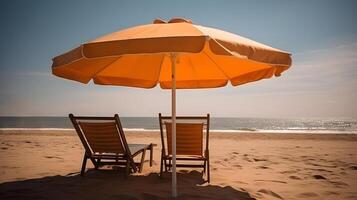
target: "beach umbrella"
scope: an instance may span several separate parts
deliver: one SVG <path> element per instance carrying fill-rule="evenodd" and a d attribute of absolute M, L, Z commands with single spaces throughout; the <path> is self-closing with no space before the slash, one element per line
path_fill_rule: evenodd
<path fill-rule="evenodd" d="M 235 86 L 280 75 L 291 66 L 291 54 L 254 41 L 232 33 L 213 28 L 197 25 L 188 20 L 180 18 L 174 18 L 166 22 L 160 19 L 154 20 L 152 24 L 141 25 L 114 32 L 83 44 L 78 47 L 54 58 L 53 57 L 52 73 L 57 76 L 87 84 L 92 79 L 94 84 L 105 85 L 113 85 L 144 88 L 152 88 L 158 85 L 164 89 L 171 89 L 172 101 L 172 152 L 173 156 L 172 179 L 172 196 L 177 197 L 176 180 L 176 89 L 216 88 L 225 86 L 229 82 Z"/>

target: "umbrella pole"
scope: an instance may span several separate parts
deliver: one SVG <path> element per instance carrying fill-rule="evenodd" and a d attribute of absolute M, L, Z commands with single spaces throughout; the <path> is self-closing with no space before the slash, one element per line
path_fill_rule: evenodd
<path fill-rule="evenodd" d="M 175 198 L 177 197 L 177 185 L 176 166 L 176 62 L 177 54 L 175 53 L 171 53 L 170 56 L 171 58 L 172 70 L 172 197 Z"/>

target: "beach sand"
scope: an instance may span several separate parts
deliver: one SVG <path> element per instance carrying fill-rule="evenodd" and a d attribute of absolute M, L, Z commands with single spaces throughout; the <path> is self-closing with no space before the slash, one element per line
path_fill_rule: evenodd
<path fill-rule="evenodd" d="M 212 133 L 210 138 L 211 170 L 211 184 L 206 184 L 201 170 L 189 169 L 179 169 L 178 180 L 178 187 L 179 199 L 318 199 L 357 199 L 357 135 L 308 134 L 220 133 Z M 143 173 L 131 175 L 128 179 L 124 179 L 124 174 L 122 169 L 107 167 L 102 170 L 93 170 L 93 166 L 88 161 L 86 176 L 81 178 L 78 174 L 82 163 L 83 149 L 78 137 L 73 130 L 64 131 L 46 130 L 0 130 L 0 199 L 169 199 L 171 192 L 171 173 L 165 173 L 163 179 L 159 179 L 160 137 L 158 132 L 130 132 L 126 133 L 129 143 L 146 143 L 150 142 L 158 144 L 154 152 L 154 164 L 151 168 L 146 160 Z"/>

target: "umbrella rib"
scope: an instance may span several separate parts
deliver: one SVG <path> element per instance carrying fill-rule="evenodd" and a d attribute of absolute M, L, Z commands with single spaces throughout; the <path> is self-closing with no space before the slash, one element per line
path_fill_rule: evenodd
<path fill-rule="evenodd" d="M 160 79 L 159 81 L 162 71 L 162 67 L 166 54 L 163 54 L 162 57 L 159 68 L 160 68 L 159 71 L 159 73 L 157 79 L 157 83 L 160 83 Z"/>
<path fill-rule="evenodd" d="M 106 65 L 95 73 L 94 75 L 93 73 L 92 79 L 94 79 L 94 77 L 105 69 L 112 64 L 121 58 L 123 56 L 119 56 L 118 58 Z"/>
<path fill-rule="evenodd" d="M 198 86 L 199 84 L 198 85 L 199 81 L 197 81 L 197 71 L 196 71 L 194 66 L 192 62 L 190 57 L 188 55 L 188 60 L 192 69 L 192 70 L 194 73 L 195 79 Z"/>
<path fill-rule="evenodd" d="M 216 66 L 227 78 L 228 79 L 230 80 L 230 78 L 221 68 L 214 60 L 215 59 L 212 59 L 204 50 L 203 52 Z"/>

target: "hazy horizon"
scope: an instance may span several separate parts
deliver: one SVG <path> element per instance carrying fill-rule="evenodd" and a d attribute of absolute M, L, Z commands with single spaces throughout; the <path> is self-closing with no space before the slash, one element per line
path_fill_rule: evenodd
<path fill-rule="evenodd" d="M 357 117 L 284 117 L 280 118 L 272 117 L 233 117 L 226 116 L 226 117 L 215 116 L 211 116 L 210 118 L 229 119 L 271 119 L 284 120 L 282 119 L 292 120 L 296 119 L 297 120 L 305 120 L 303 119 L 310 120 L 308 119 L 315 120 L 320 120 L 318 119 L 327 120 L 329 119 L 334 120 L 357 120 Z M 40 115 L 36 116 L 22 115 L 24 116 L 18 115 L 10 115 L 6 116 L 0 116 L 0 118 L 8 118 L 6 117 L 13 118 L 63 118 L 68 118 L 68 115 L 64 116 L 54 116 L 56 115 L 51 116 L 47 116 L 43 115 L 39 116 Z M 128 116 L 120 115 L 120 118 L 158 118 L 158 112 L 157 115 L 153 116 Z M 118 113 L 111 113 L 113 114 L 95 115 L 98 116 L 111 116 Z M 203 116 L 204 115 L 208 113 L 200 113 L 195 115 Z M 194 114 L 190 114 L 192 115 L 187 115 L 190 116 L 194 116 Z M 170 112 L 165 114 L 170 115 Z M 94 116 L 92 115 L 87 115 L 90 116 Z"/>
<path fill-rule="evenodd" d="M 59 78 L 51 74 L 52 58 L 73 48 L 84 42 L 114 31 L 142 24 L 150 23 L 156 18 L 169 19 L 176 16 L 191 19 L 194 23 L 235 33 L 254 40 L 292 53 L 293 65 L 282 76 L 251 83 L 236 87 L 228 86 L 215 89 L 177 90 L 177 115 L 202 115 L 209 112 L 212 117 L 274 118 L 357 118 L 357 28 L 355 24 L 357 1 L 288 1 L 273 0 L 262 3 L 258 1 L 181 1 L 177 2 L 163 1 L 54 1 L 37 0 L 25 1 L 0 1 L 0 22 L 2 29 L 0 33 L 0 116 L 55 116 L 64 117 L 71 113 L 79 115 L 112 115 L 116 113 L 124 117 L 156 117 L 158 113 L 171 114 L 171 101 L 170 90 L 162 90 L 158 86 L 153 89 L 144 89 L 88 84 L 84 84 Z"/>

